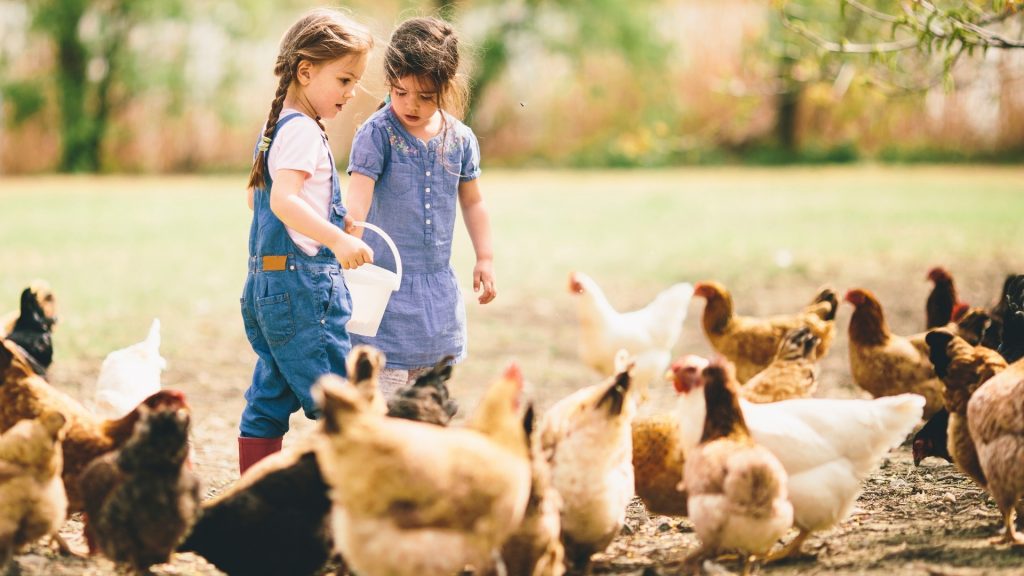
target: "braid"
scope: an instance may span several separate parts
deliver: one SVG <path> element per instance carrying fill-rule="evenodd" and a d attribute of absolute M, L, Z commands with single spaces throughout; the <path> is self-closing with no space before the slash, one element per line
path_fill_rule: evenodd
<path fill-rule="evenodd" d="M 269 113 L 263 136 L 269 138 L 273 137 L 288 89 L 292 81 L 293 72 L 290 67 L 285 69 L 281 75 L 278 88 Z M 255 190 L 263 185 L 267 169 L 267 158 L 269 154 L 269 149 L 266 154 L 259 150 L 250 173 L 248 187 Z"/>

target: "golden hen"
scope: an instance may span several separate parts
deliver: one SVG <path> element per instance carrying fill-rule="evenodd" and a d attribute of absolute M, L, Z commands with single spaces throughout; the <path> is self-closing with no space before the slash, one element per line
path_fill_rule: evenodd
<path fill-rule="evenodd" d="M 823 357 L 831 346 L 835 332 L 835 318 L 838 302 L 835 292 L 829 288 L 823 288 L 802 311 L 792 315 L 776 316 L 761 318 L 735 315 L 731 293 L 719 282 L 706 281 L 698 283 L 695 288 L 695 295 L 705 298 L 706 304 L 702 319 L 703 328 L 713 348 L 735 364 L 738 381 L 745 382 L 768 366 L 776 356 L 780 342 L 789 330 L 806 325 L 820 340 L 815 351 L 817 359 Z"/>
<path fill-rule="evenodd" d="M 764 403 L 790 399 L 811 397 L 817 388 L 818 368 L 816 362 L 816 352 L 820 339 L 812 333 L 811 329 L 806 326 L 789 330 L 781 341 L 776 356 L 770 365 L 743 384 L 740 392 L 742 397 L 751 402 Z"/>
<path fill-rule="evenodd" d="M 523 382 L 521 372 L 513 365 L 487 391 L 466 429 L 454 429 L 376 415 L 351 384 L 329 376 L 322 378 L 316 390 L 323 410 L 322 433 L 316 439 L 316 455 L 324 477 L 331 489 L 332 525 L 335 544 L 352 570 L 364 576 L 451 575 L 469 564 L 482 571 L 499 557 L 499 548 L 521 522 L 530 493 L 531 473 L 527 440 L 518 411 Z"/>
<path fill-rule="evenodd" d="M 6 573 L 14 553 L 22 546 L 47 535 L 55 535 L 66 518 L 67 500 L 63 483 L 60 478 L 62 465 L 61 441 L 66 421 L 63 415 L 56 411 L 45 411 L 36 419 L 22 420 L 0 436 L 0 573 Z"/>
<path fill-rule="evenodd" d="M 907 337 L 893 334 L 887 325 L 881 304 L 871 291 L 857 288 L 847 292 L 844 299 L 855 307 L 849 326 L 849 353 L 851 372 L 854 382 L 874 397 L 892 396 L 908 392 L 919 394 L 925 397 L 924 419 L 928 419 L 943 407 L 943 385 L 935 373 L 929 357 L 929 349 L 923 333 Z"/>

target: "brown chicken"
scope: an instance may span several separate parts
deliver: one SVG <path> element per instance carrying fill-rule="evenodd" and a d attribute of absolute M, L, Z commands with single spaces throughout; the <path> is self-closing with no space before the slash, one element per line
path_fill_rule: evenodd
<path fill-rule="evenodd" d="M 924 418 L 928 419 L 943 406 L 943 384 L 936 376 L 929 357 L 929 350 L 923 333 L 908 337 L 893 334 L 886 323 L 882 307 L 875 296 L 866 289 L 854 289 L 847 292 L 845 300 L 855 307 L 849 326 L 849 352 L 851 373 L 855 383 L 874 397 L 892 396 L 908 392 L 920 394 L 926 399 Z"/>
<path fill-rule="evenodd" d="M 14 553 L 21 547 L 47 535 L 55 535 L 66 518 L 67 500 L 63 484 L 60 478 L 62 464 L 61 439 L 66 421 L 63 415 L 55 411 L 46 411 L 39 418 L 21 421 L 0 436 L 0 573 L 6 574 Z"/>
<path fill-rule="evenodd" d="M 775 358 L 770 365 L 743 384 L 740 390 L 741 396 L 750 402 L 765 403 L 798 398 L 810 398 L 817 388 L 818 368 L 816 362 L 816 352 L 820 339 L 811 332 L 810 328 L 804 326 L 789 331 L 781 341 Z"/>
<path fill-rule="evenodd" d="M 1024 493 L 1024 391 L 1024 359 L 1018 359 L 1002 372 L 983 383 L 971 397 L 967 407 L 968 426 L 989 491 L 1004 518 L 1005 532 L 995 542 L 1007 542 L 1017 545 L 1024 545 L 1024 537 L 1015 530 L 1016 507 Z M 1007 283 L 1007 308 L 1003 323 L 1001 352 L 1008 358 L 1016 356 L 1015 350 L 1024 348 L 1024 276 L 1017 276 Z"/>
<path fill-rule="evenodd" d="M 969 305 L 959 299 L 953 278 L 949 271 L 942 267 L 934 267 L 929 271 L 927 279 L 933 282 L 933 287 L 926 301 L 926 329 L 943 327 L 959 318 L 968 309 Z"/>
<path fill-rule="evenodd" d="M 634 483 L 636 495 L 640 498 L 649 513 L 672 516 L 685 516 L 687 512 L 686 503 L 686 494 L 682 489 L 682 475 L 685 458 L 679 436 L 678 425 L 674 417 L 670 413 L 635 419 L 632 428 Z"/>
<path fill-rule="evenodd" d="M 200 498 L 198 477 L 186 464 L 189 451 L 188 439 L 190 416 L 185 408 L 161 407 L 156 409 L 140 408 L 140 418 L 130 439 L 118 450 L 108 453 L 89 464 L 79 477 L 79 485 L 85 504 L 85 534 L 92 553 L 99 552 L 120 565 L 145 575 L 151 565 L 169 562 L 172 553 L 194 522 L 199 509 Z"/>
<path fill-rule="evenodd" d="M 705 298 L 706 304 L 702 319 L 704 331 L 714 349 L 734 363 L 739 382 L 745 382 L 769 365 L 775 357 L 781 340 L 790 329 L 806 326 L 820 339 L 816 351 L 816 358 L 824 357 L 831 345 L 835 334 L 835 316 L 838 306 L 837 294 L 829 288 L 822 289 L 807 307 L 797 314 L 764 318 L 741 316 L 735 314 L 731 294 L 718 282 L 701 282 L 695 286 L 695 295 Z"/>
<path fill-rule="evenodd" d="M 524 379 L 514 364 L 489 388 L 465 429 L 452 429 L 374 414 L 351 384 L 326 375 L 316 388 L 323 411 L 321 434 L 316 437 L 316 454 L 333 503 L 331 521 L 335 545 L 353 571 L 365 576 L 385 575 L 398 576 L 453 574 L 468 564 L 483 570 L 495 559 L 501 545 L 521 523 L 530 494 L 531 472 L 527 439 L 518 410 Z"/>
<path fill-rule="evenodd" d="M 704 395 L 706 413 L 698 446 L 687 458 L 684 472 L 690 519 L 701 542 L 700 548 L 687 558 L 688 565 L 727 550 L 740 550 L 743 561 L 743 575 L 749 574 L 750 561 L 756 557 L 765 557 L 775 542 L 782 538 L 793 524 L 794 509 L 788 498 L 787 484 L 788 477 L 779 459 L 766 448 L 754 442 L 739 403 L 739 391 L 730 365 L 712 364 L 703 370 L 703 385 L 691 393 Z M 682 426 L 697 427 L 697 422 L 682 422 Z"/>
<path fill-rule="evenodd" d="M 34 372 L 16 351 L 4 342 L 0 349 L 0 371 L 3 375 L 0 385 L 0 432 L 6 430 L 22 419 L 37 417 L 45 411 L 54 410 L 62 413 L 68 421 L 66 436 L 62 444 L 64 461 L 63 476 L 69 502 L 69 513 L 83 510 L 83 504 L 78 491 L 77 477 L 92 460 L 123 445 L 131 435 L 139 416 L 138 412 L 134 411 L 117 420 L 100 420 L 74 399 L 55 388 Z M 161 390 L 143 402 L 149 409 L 163 405 L 184 406 L 184 397 L 180 392 L 172 390 Z"/>
<path fill-rule="evenodd" d="M 982 346 L 973 346 L 946 329 L 938 329 L 930 332 L 926 338 L 935 371 L 945 385 L 945 407 L 949 414 L 947 433 L 947 450 L 956 466 L 983 487 L 987 484 L 973 442 L 969 434 L 967 412 L 968 401 L 981 384 L 1007 368 L 1008 364 L 1002 356 L 995 351 Z"/>

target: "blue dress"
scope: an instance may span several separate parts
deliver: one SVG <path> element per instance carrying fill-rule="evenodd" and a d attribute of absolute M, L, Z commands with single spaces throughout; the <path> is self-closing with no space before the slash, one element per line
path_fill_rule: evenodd
<path fill-rule="evenodd" d="M 402 125 L 389 104 L 371 116 L 356 132 L 347 171 L 360 173 L 375 181 L 374 196 L 366 220 L 386 231 L 398 247 L 403 262 L 403 274 L 400 290 L 392 293 L 376 337 L 352 335 L 353 344 L 371 344 L 386 353 L 388 368 L 407 370 L 432 365 L 446 355 L 453 355 L 458 362 L 466 356 L 466 324 L 463 298 L 450 262 L 459 184 L 479 177 L 479 145 L 472 129 L 445 113 L 446 129 L 426 143 L 412 136 Z M 391 270 L 395 269 L 394 258 L 385 242 L 372 232 L 364 232 L 363 239 L 373 248 L 375 264 Z"/>

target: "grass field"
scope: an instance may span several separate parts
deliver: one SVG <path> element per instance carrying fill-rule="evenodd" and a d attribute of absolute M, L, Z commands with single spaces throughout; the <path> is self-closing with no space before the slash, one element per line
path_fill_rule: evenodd
<path fill-rule="evenodd" d="M 486 307 L 469 298 L 473 254 L 464 229 L 456 230 L 455 266 L 467 295 L 471 355 L 456 371 L 453 388 L 464 414 L 473 408 L 483 386 L 512 357 L 520 362 L 539 408 L 598 378 L 577 360 L 575 315 L 566 280 L 569 270 L 587 271 L 602 287 L 620 310 L 641 306 L 671 282 L 718 279 L 732 290 L 738 313 L 759 315 L 790 312 L 804 305 L 821 285 L 830 284 L 840 292 L 859 285 L 877 293 L 894 331 L 904 334 L 923 330 L 928 268 L 939 263 L 953 270 L 963 298 L 981 306 L 994 300 L 1006 273 L 1024 271 L 1024 167 L 844 167 L 805 169 L 724 168 L 646 172 L 488 172 L 481 183 L 494 221 L 499 297 Z M 237 478 L 234 437 L 254 359 L 241 326 L 237 303 L 245 273 L 249 219 L 242 175 L 230 177 L 60 177 L 0 180 L 1 239 L 6 263 L 0 279 L 0 313 L 17 306 L 19 293 L 34 277 L 50 280 L 60 304 L 51 382 L 86 401 L 105 353 L 143 339 L 153 316 L 163 321 L 164 385 L 184 389 L 192 404 L 197 468 L 206 487 L 216 490 Z M 773 573 L 931 574 L 931 565 L 975 567 L 985 573 L 1011 574 L 1024 556 L 989 554 L 983 538 L 997 530 L 998 516 L 979 490 L 948 468 L 912 469 L 907 451 L 900 450 L 893 465 L 879 473 L 858 505 L 877 516 L 869 528 L 858 516 L 811 543 L 834 551 L 808 572 L 805 566 L 772 568 Z M 659 520 L 651 520 L 634 537 L 621 540 L 606 559 L 617 573 L 635 573 L 678 546 L 692 546 L 692 534 L 673 531 L 668 541 Z M 845 333 L 851 309 L 845 304 L 839 312 L 839 337 L 823 363 L 818 396 L 863 396 L 850 382 Z M 21 561 L 27 574 L 107 574 L 106 564 L 54 558 L 39 551 Z M 699 321 L 704 301 L 694 300 L 676 352 L 709 352 Z M 953 492 L 976 512 L 965 528 L 950 514 L 935 522 L 920 509 L 940 505 Z M 177 558 L 167 574 L 216 574 L 212 569 Z M 653 390 L 645 411 L 668 410 L 669 390 Z M 80 543 L 80 525 L 70 520 L 62 533 Z M 305 431 L 312 425 L 297 415 L 292 422 Z M 891 530 L 916 537 L 909 547 L 904 536 L 886 536 Z M 939 541 L 950 557 L 935 561 Z"/>

